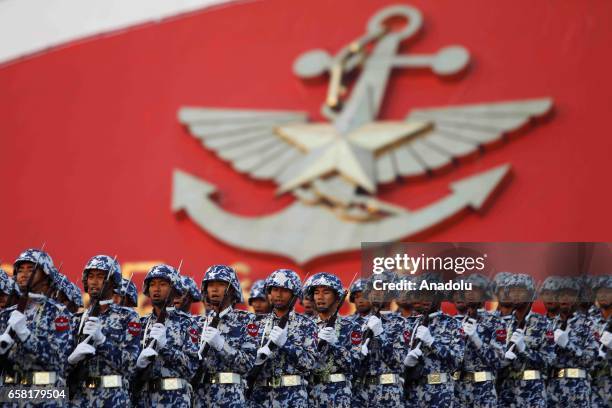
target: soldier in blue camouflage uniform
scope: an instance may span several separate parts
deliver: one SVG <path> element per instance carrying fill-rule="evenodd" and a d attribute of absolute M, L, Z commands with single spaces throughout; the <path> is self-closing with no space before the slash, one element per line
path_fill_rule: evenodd
<path fill-rule="evenodd" d="M 250 293 L 248 300 L 248 304 L 253 308 L 253 312 L 258 316 L 264 316 L 271 312 L 271 307 L 265 292 L 265 280 L 261 279 L 254 282 L 251 288 Z"/>
<path fill-rule="evenodd" d="M 255 360 L 259 327 L 255 321 L 255 316 L 251 313 L 234 308 L 237 303 L 244 303 L 241 287 L 234 269 L 226 265 L 213 265 L 207 269 L 202 281 L 202 294 L 209 307 L 205 315 L 199 317 L 199 331 L 201 332 L 198 355 L 200 367 L 194 381 L 196 393 L 196 406 L 203 407 L 211 406 L 229 408 L 245 407 L 247 403 L 244 394 L 244 378 L 251 368 Z M 212 323 L 215 316 L 219 318 L 217 328 Z"/>
<path fill-rule="evenodd" d="M 4 270 L 0 269 L 0 311 L 11 306 L 16 303 L 17 299 L 20 295 L 20 292 L 18 287 L 14 280 L 10 278 Z"/>
<path fill-rule="evenodd" d="M 104 407 L 129 406 L 129 382 L 135 368 L 136 358 L 138 354 L 141 328 L 138 315 L 133 311 L 115 305 L 112 300 L 113 288 L 121 286 L 121 277 L 120 266 L 116 260 L 106 255 L 96 255 L 89 260 L 85 266 L 82 276 L 83 287 L 90 296 L 91 301 L 98 298 L 100 306 L 99 316 L 90 316 L 91 310 L 87 309 L 82 313 L 75 314 L 72 323 L 74 334 L 74 342 L 70 348 L 72 352 L 67 359 L 75 382 L 71 385 L 74 395 L 70 404 L 80 407 Z"/>
<path fill-rule="evenodd" d="M 495 387 L 495 380 L 497 371 L 504 356 L 506 340 L 506 328 L 500 319 L 484 309 L 484 302 L 492 298 L 490 281 L 483 275 L 475 273 L 468 276 L 456 279 L 457 283 L 461 281 L 472 285 L 471 290 L 453 292 L 453 300 L 458 313 L 454 318 L 461 324 L 466 341 L 464 356 L 460 371 L 455 372 L 455 394 L 458 405 L 464 407 L 497 407 L 497 395 Z"/>
<path fill-rule="evenodd" d="M 591 391 L 588 376 L 588 370 L 595 362 L 597 355 L 597 345 L 591 325 L 585 313 L 578 308 L 579 298 L 581 290 L 578 278 L 566 277 L 560 280 L 559 295 L 559 306 L 560 318 L 554 329 L 555 355 L 551 365 L 551 376 L 548 387 L 548 407 L 562 407 L 575 406 L 586 407 L 590 406 Z"/>
<path fill-rule="evenodd" d="M 137 307 L 138 301 L 138 294 L 136 286 L 132 281 L 124 278 L 122 278 L 120 287 L 114 289 L 113 294 L 113 299 L 114 303 L 120 306 L 131 308 Z"/>
<path fill-rule="evenodd" d="M 545 317 L 531 311 L 531 306 L 535 298 L 535 283 L 530 276 L 523 274 L 512 274 L 505 277 L 498 285 L 498 291 L 504 292 L 504 299 L 512 302 L 514 311 L 508 323 L 506 351 L 502 363 L 504 367 L 499 374 L 498 402 L 500 407 L 535 407 L 542 408 L 546 407 L 545 376 L 554 356 L 554 336 Z M 524 323 L 524 328 L 519 328 Z"/>
<path fill-rule="evenodd" d="M 292 308 L 296 301 L 302 294 L 302 286 L 300 278 L 294 271 L 286 269 L 280 269 L 273 272 L 266 280 L 266 292 L 274 309 L 261 323 L 259 337 L 259 347 L 255 364 L 263 364 L 261 374 L 255 383 L 250 402 L 252 407 L 297 408 L 308 407 L 307 378 L 317 367 L 316 333 L 318 329 L 312 319 L 295 312 Z M 287 325 L 283 328 L 279 327 L 278 321 L 289 312 Z M 272 343 L 276 346 L 269 348 Z"/>
<path fill-rule="evenodd" d="M 452 407 L 454 403 L 454 386 L 452 377 L 453 373 L 459 370 L 465 349 L 465 341 L 460 324 L 454 318 L 443 313 L 440 309 L 441 303 L 445 298 L 445 291 L 432 291 L 420 289 L 423 282 L 429 284 L 442 282 L 440 276 L 434 273 L 423 273 L 415 280 L 418 291 L 415 295 L 414 307 L 418 315 L 407 317 L 402 335 L 397 337 L 395 349 L 397 359 L 409 374 L 413 370 L 421 371 L 418 377 L 409 381 L 407 376 L 405 407 Z M 427 325 L 423 325 L 426 315 L 428 321 Z"/>
<path fill-rule="evenodd" d="M 317 316 L 314 323 L 318 326 L 318 346 L 321 361 L 318 369 L 314 371 L 310 381 L 310 406 L 317 407 L 328 407 L 347 408 L 351 406 L 351 374 L 355 364 L 360 358 L 360 350 L 359 343 L 354 342 L 353 335 L 361 330 L 357 324 L 337 315 L 333 326 L 328 327 L 328 321 L 341 306 L 340 302 L 344 296 L 344 290 L 339 278 L 329 273 L 322 272 L 311 276 L 305 285 L 307 295 L 312 296 Z"/>
<path fill-rule="evenodd" d="M 173 297 L 182 292 L 183 288 L 178 271 L 170 265 L 160 264 L 150 268 L 144 280 L 143 293 L 150 298 L 153 305 L 153 311 L 140 319 L 143 328 L 142 349 L 136 362 L 137 370 L 136 375 L 144 384 L 142 390 L 134 389 L 132 398 L 138 401 L 139 407 L 180 407 L 187 408 L 192 406 L 192 390 L 190 382 L 195 373 L 197 362 L 197 331 L 193 320 L 190 315 L 173 307 Z M 166 316 L 164 323 L 157 321 L 164 308 Z"/>
<path fill-rule="evenodd" d="M 5 387 L 30 387 L 34 385 L 44 388 L 66 387 L 66 360 L 72 340 L 69 323 L 71 315 L 61 304 L 45 296 L 53 280 L 55 271 L 51 257 L 47 253 L 34 249 L 28 249 L 19 255 L 14 264 L 13 276 L 22 292 L 30 289 L 27 307 L 23 313 L 17 310 L 17 306 L 8 307 L 0 312 L 0 345 L 0 355 L 6 358 L 0 383 Z M 62 406 L 66 400 L 58 400 L 31 405 L 45 407 Z M 28 281 L 33 273 L 31 284 L 28 289 Z"/>
<path fill-rule="evenodd" d="M 191 277 L 187 276 L 180 276 L 182 287 L 183 285 L 183 293 L 179 296 L 174 299 L 174 306 L 179 309 L 188 314 L 191 315 L 191 308 L 193 304 L 202 301 L 202 295 L 195 281 Z"/>
<path fill-rule="evenodd" d="M 355 343 L 361 347 L 361 354 L 357 372 L 354 378 L 359 396 L 353 403 L 357 406 L 369 407 L 378 406 L 401 406 L 403 399 L 403 390 L 400 377 L 402 369 L 395 357 L 393 350 L 393 340 L 401 335 L 404 319 L 390 311 L 390 305 L 397 295 L 395 290 L 381 289 L 383 284 L 396 283 L 396 277 L 394 273 L 386 271 L 381 274 L 373 275 L 366 283 L 362 295 L 369 301 L 372 306 L 368 315 L 362 319 L 361 336 L 356 333 L 352 335 Z"/>
<path fill-rule="evenodd" d="M 506 288 L 505 283 L 513 274 L 509 272 L 500 272 L 495 275 L 493 280 L 492 287 L 494 293 L 498 301 L 497 308 L 494 312 L 495 315 L 501 318 L 506 317 L 506 321 L 510 319 L 512 314 L 514 305 L 507 299 L 508 295 Z"/>
<path fill-rule="evenodd" d="M 591 386 L 592 391 L 591 408 L 607 408 L 612 406 L 612 334 L 610 330 L 610 325 L 612 321 L 612 276 L 596 276 L 593 283 L 593 288 L 599 313 L 595 315 L 591 318 L 595 337 L 598 341 L 598 356 L 592 370 L 591 375 L 592 379 Z"/>

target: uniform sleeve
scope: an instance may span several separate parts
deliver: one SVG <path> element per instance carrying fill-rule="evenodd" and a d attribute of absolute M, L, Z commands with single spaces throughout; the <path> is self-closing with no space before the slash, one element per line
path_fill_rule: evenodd
<path fill-rule="evenodd" d="M 167 366 L 172 366 L 172 369 L 177 371 L 182 378 L 189 380 L 194 376 L 197 365 L 197 345 L 192 341 L 190 332 L 191 326 L 191 319 L 181 317 L 179 321 L 178 327 L 181 331 L 181 345 L 167 343 L 162 349 L 158 350 L 159 354 L 165 361 Z"/>
<path fill-rule="evenodd" d="M 598 344 L 595 338 L 594 332 L 591 326 L 584 320 L 582 320 L 579 326 L 571 329 L 569 336 L 569 342 L 566 348 L 562 350 L 559 345 L 556 345 L 557 352 L 571 353 L 578 364 L 577 365 L 584 368 L 590 368 L 595 363 L 598 356 Z"/>
<path fill-rule="evenodd" d="M 520 364 L 523 362 L 527 362 L 530 367 L 538 367 L 541 371 L 547 369 L 552 363 L 555 356 L 554 341 L 552 341 L 550 335 L 547 334 L 548 324 L 544 321 L 536 321 L 530 335 L 525 337 L 526 348 L 522 353 L 517 351 L 516 346 L 513 351 L 516 353 L 518 358 L 515 360 L 513 365 L 520 368 Z"/>
<path fill-rule="evenodd" d="M 337 345 L 328 345 L 321 351 L 325 352 L 325 349 L 330 354 L 335 364 L 341 372 L 348 373 L 352 371 L 354 358 L 358 358 L 355 352 L 355 348 L 352 343 L 351 338 L 351 334 L 353 330 L 353 325 L 347 322 L 346 323 L 342 322 L 339 333 Z"/>
<path fill-rule="evenodd" d="M 317 367 L 317 353 L 315 341 L 315 335 L 317 328 L 315 323 L 305 318 L 302 320 L 296 320 L 301 323 L 289 328 L 287 341 L 279 351 L 285 353 L 289 362 L 294 366 L 303 374 L 307 374 Z"/>
<path fill-rule="evenodd" d="M 430 347 L 423 343 L 422 348 L 425 354 L 435 354 L 438 359 L 444 362 L 449 369 L 455 371 L 459 369 L 462 361 L 465 348 L 465 340 L 461 332 L 458 322 L 452 319 L 438 321 L 443 327 L 432 332 L 433 342 Z"/>
<path fill-rule="evenodd" d="M 245 374 L 249 372 L 254 364 L 257 347 L 257 335 L 258 329 L 253 317 L 246 315 L 239 314 L 240 317 L 234 326 L 225 338 L 225 342 L 224 346 L 220 351 L 214 350 L 216 355 L 236 372 L 240 374 Z"/>
<path fill-rule="evenodd" d="M 486 330 L 487 336 L 481 339 L 483 343 L 478 352 L 480 358 L 487 363 L 492 371 L 498 371 L 501 367 L 501 362 L 503 361 L 505 352 L 504 348 L 506 335 L 505 330 L 501 321 L 494 318 L 486 322 Z"/>

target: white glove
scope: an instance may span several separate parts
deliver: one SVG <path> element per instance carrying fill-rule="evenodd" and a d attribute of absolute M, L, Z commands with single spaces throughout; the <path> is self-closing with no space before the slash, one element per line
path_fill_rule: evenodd
<path fill-rule="evenodd" d="M 369 354 L 369 350 L 368 346 L 370 342 L 370 340 L 372 339 L 368 338 L 361 347 L 361 353 L 363 356 L 367 356 Z"/>
<path fill-rule="evenodd" d="M 337 344 L 338 340 L 338 338 L 336 334 L 335 328 L 331 327 L 326 327 L 322 329 L 321 329 L 318 334 L 318 338 L 325 341 L 329 344 L 333 346 Z"/>
<path fill-rule="evenodd" d="M 368 318 L 367 324 L 368 328 L 372 331 L 375 337 L 379 336 L 383 331 L 383 328 L 381 319 L 374 315 L 373 315 Z"/>
<path fill-rule="evenodd" d="M 282 329 L 278 326 L 275 326 L 271 331 L 269 336 L 270 340 L 274 343 L 279 347 L 281 347 L 286 343 L 287 339 L 287 328 Z"/>
<path fill-rule="evenodd" d="M 165 325 L 161 323 L 156 323 L 152 325 L 149 334 L 150 338 L 154 339 L 156 342 L 158 350 L 163 348 L 167 344 L 166 329 Z"/>
<path fill-rule="evenodd" d="M 8 352 L 15 342 L 9 334 L 5 332 L 0 336 L 0 351 L 0 355 L 6 354 Z M 3 348 L 1 345 L 2 343 L 6 343 L 6 344 Z"/>
<path fill-rule="evenodd" d="M 263 363 L 267 360 L 271 353 L 271 351 L 268 346 L 269 345 L 265 345 L 257 350 L 255 365 L 259 365 Z"/>
<path fill-rule="evenodd" d="M 524 330 L 520 329 L 516 329 L 518 330 L 514 331 L 509 341 L 513 343 L 517 346 L 516 347 L 519 352 L 524 352 L 526 347 L 525 340 Z"/>
<path fill-rule="evenodd" d="M 210 327 L 206 327 L 202 335 L 203 340 L 216 350 L 219 351 L 222 349 L 225 343 L 225 339 L 221 336 L 220 331 L 216 328 L 208 326 Z"/>
<path fill-rule="evenodd" d="M 611 349 L 612 349 L 612 333 L 606 330 L 599 340 L 601 344 L 603 344 L 606 348 Z"/>
<path fill-rule="evenodd" d="M 405 366 L 409 367 L 413 367 L 417 365 L 420 358 L 423 354 L 423 353 L 420 349 L 421 344 L 418 344 L 415 348 L 410 351 L 406 357 L 403 362 Z"/>
<path fill-rule="evenodd" d="M 68 362 L 71 364 L 75 364 L 79 362 L 89 355 L 94 355 L 96 351 L 95 347 L 85 342 L 80 342 L 73 351 L 68 358 Z"/>
<path fill-rule="evenodd" d="M 556 329 L 554 332 L 554 342 L 562 348 L 566 348 L 569 342 L 569 330 L 565 331 L 560 329 Z"/>
<path fill-rule="evenodd" d="M 421 325 L 417 328 L 416 337 L 419 339 L 428 346 L 432 345 L 434 340 L 428 327 L 426 327 Z"/>
<path fill-rule="evenodd" d="M 103 334 L 101 330 L 101 324 L 98 317 L 89 317 L 86 322 L 83 328 L 83 333 L 91 337 L 93 341 L 94 346 L 98 346 L 105 342 L 106 338 Z"/>
<path fill-rule="evenodd" d="M 26 317 L 25 315 L 17 310 L 14 310 L 11 314 L 9 319 L 8 324 L 13 330 L 17 335 L 22 342 L 26 340 L 30 334 L 30 330 L 27 328 Z"/>
<path fill-rule="evenodd" d="M 478 349 L 480 349 L 483 343 L 478 334 L 477 329 L 478 326 L 475 319 L 469 319 L 468 321 L 463 322 L 462 327 L 464 332 L 476 347 Z"/>
<path fill-rule="evenodd" d="M 511 350 L 507 350 L 505 354 L 505 359 L 509 360 L 511 361 L 516 359 L 517 357 L 517 355 Z"/>
<path fill-rule="evenodd" d="M 136 364 L 138 368 L 144 368 L 148 366 L 148 365 L 152 362 L 148 359 L 153 356 L 157 356 L 158 354 L 153 348 L 149 347 L 147 347 L 142 350 L 137 359 L 137 360 Z"/>

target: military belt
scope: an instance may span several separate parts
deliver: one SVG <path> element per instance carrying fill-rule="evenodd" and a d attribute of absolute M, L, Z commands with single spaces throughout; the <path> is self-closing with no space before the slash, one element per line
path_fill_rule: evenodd
<path fill-rule="evenodd" d="M 120 375 L 102 375 L 100 376 L 89 377 L 82 383 L 85 388 L 123 388 L 123 377 Z"/>
<path fill-rule="evenodd" d="M 318 384 L 335 383 L 344 382 L 346 381 L 346 377 L 344 374 L 340 373 L 335 373 L 331 374 L 317 375 L 313 376 L 313 384 L 317 385 Z"/>
<path fill-rule="evenodd" d="M 282 375 L 277 377 L 273 377 L 269 379 L 259 381 L 256 385 L 267 387 L 277 388 L 282 387 L 288 387 L 299 386 L 303 384 L 306 385 L 308 382 L 304 381 L 300 375 Z"/>
<path fill-rule="evenodd" d="M 31 372 L 27 372 L 23 374 L 16 373 L 12 374 L 5 374 L 3 377 L 3 385 L 54 385 L 56 382 L 58 377 L 56 371 L 33 371 Z"/>
<path fill-rule="evenodd" d="M 540 371 L 536 370 L 525 370 L 518 372 L 514 372 L 510 374 L 509 378 L 515 380 L 524 380 L 528 381 L 533 380 L 539 380 L 541 379 L 541 375 Z"/>
<path fill-rule="evenodd" d="M 212 374 L 205 379 L 205 383 L 216 384 L 242 384 L 242 379 L 240 375 L 236 373 L 230 372 L 221 372 L 219 373 Z"/>
<path fill-rule="evenodd" d="M 586 378 L 586 372 L 584 369 L 574 368 L 564 368 L 556 371 L 555 372 L 555 378 Z"/>
<path fill-rule="evenodd" d="M 400 375 L 393 373 L 387 373 L 379 375 L 371 376 L 366 377 L 365 381 L 365 385 L 381 385 L 396 384 L 400 383 Z"/>
<path fill-rule="evenodd" d="M 184 389 L 187 385 L 187 381 L 181 378 L 175 377 L 169 377 L 165 378 L 162 378 L 151 381 L 148 384 L 148 389 L 150 392 L 169 391 Z"/>
<path fill-rule="evenodd" d="M 428 374 L 422 378 L 421 382 L 431 385 L 441 384 L 446 383 L 450 381 L 451 377 L 449 374 L 445 373 L 431 373 L 429 374 Z"/>
<path fill-rule="evenodd" d="M 494 376 L 492 372 L 486 371 L 479 371 L 475 372 L 462 372 L 461 378 L 463 381 L 476 383 L 490 381 L 494 381 Z"/>

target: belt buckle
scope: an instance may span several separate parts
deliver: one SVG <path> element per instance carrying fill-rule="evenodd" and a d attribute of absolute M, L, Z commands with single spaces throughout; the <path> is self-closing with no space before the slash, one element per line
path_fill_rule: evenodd
<path fill-rule="evenodd" d="M 473 373 L 474 377 L 474 382 L 482 382 L 487 381 L 487 372 L 483 371 L 479 371 L 481 372 L 475 372 Z"/>
<path fill-rule="evenodd" d="M 218 383 L 223 384 L 233 383 L 232 373 L 226 372 L 222 372 L 218 374 Z"/>
<path fill-rule="evenodd" d="M 32 376 L 32 384 L 35 385 L 47 385 L 51 384 L 55 382 L 55 372 L 44 372 L 40 371 L 42 372 L 34 372 Z"/>
<path fill-rule="evenodd" d="M 569 378 L 579 378 L 580 376 L 580 374 L 579 369 L 575 368 L 567 368 L 566 371 L 566 376 Z"/>
<path fill-rule="evenodd" d="M 379 378 L 379 384 L 384 385 L 390 384 L 394 384 L 395 382 L 395 378 L 394 374 L 388 373 L 384 374 L 381 374 Z"/>
<path fill-rule="evenodd" d="M 117 388 L 122 386 L 121 376 L 117 375 L 104 375 L 100 377 L 101 382 L 101 386 L 104 388 Z"/>
<path fill-rule="evenodd" d="M 295 375 L 286 375 L 281 377 L 281 382 L 283 386 L 298 386 L 299 384 L 299 376 Z"/>
<path fill-rule="evenodd" d="M 538 379 L 536 370 L 525 370 L 523 373 L 523 380 L 534 380 Z"/>
<path fill-rule="evenodd" d="M 329 375 L 329 380 L 327 381 L 334 383 L 345 381 L 345 375 L 341 373 L 335 373 Z"/>
<path fill-rule="evenodd" d="M 181 387 L 180 379 L 178 378 L 165 378 L 163 379 L 162 380 L 162 390 L 166 391 L 177 390 L 183 387 Z"/>
<path fill-rule="evenodd" d="M 434 373 L 432 374 L 428 374 L 427 376 L 427 380 L 428 384 L 441 384 L 442 382 L 442 378 L 440 373 Z"/>

